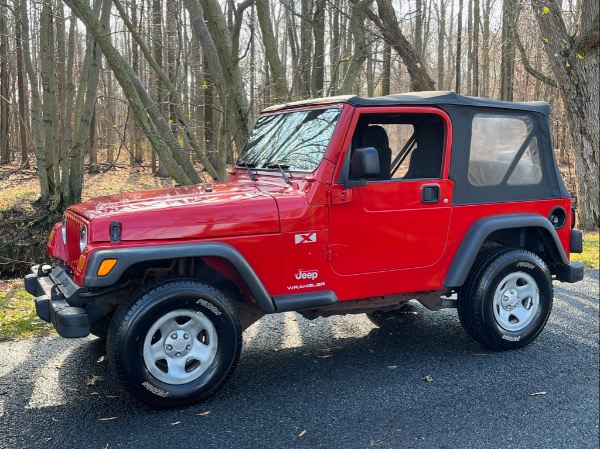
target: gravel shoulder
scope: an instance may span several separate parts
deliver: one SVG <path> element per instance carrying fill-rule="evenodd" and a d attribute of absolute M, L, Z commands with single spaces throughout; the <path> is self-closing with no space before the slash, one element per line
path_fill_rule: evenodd
<path fill-rule="evenodd" d="M 555 283 L 555 306 L 546 329 L 534 344 L 517 351 L 490 352 L 471 341 L 461 329 L 455 309 L 432 313 L 421 307 L 396 327 L 384 330 L 375 327 L 363 314 L 309 321 L 294 313 L 266 317 L 248 329 L 244 336 L 244 347 L 238 367 L 226 385 L 206 403 L 175 410 L 153 411 L 134 401 L 122 389 L 107 367 L 103 343 L 94 337 L 72 340 L 52 336 L 0 343 L 0 448 L 96 448 L 315 448 L 599 448 L 599 270 L 587 270 L 584 281 L 576 284 Z"/>

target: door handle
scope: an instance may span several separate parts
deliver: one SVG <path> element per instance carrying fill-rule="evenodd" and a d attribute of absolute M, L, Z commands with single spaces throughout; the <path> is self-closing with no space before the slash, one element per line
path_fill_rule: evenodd
<path fill-rule="evenodd" d="M 437 183 L 433 185 L 423 185 L 421 189 L 421 203 L 438 203 L 440 200 L 440 187 Z"/>

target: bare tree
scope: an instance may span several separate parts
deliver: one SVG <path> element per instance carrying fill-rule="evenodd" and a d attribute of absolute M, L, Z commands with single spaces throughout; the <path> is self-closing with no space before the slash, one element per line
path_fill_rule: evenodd
<path fill-rule="evenodd" d="M 459 94 L 461 91 L 461 75 L 462 41 L 463 38 L 462 33 L 462 22 L 463 4 L 463 0 L 459 0 L 458 8 L 457 27 L 456 57 L 455 64 L 455 91 Z"/>
<path fill-rule="evenodd" d="M 271 19 L 271 13 L 268 0 L 256 0 L 256 14 L 261 30 L 265 52 L 265 56 L 269 63 L 274 81 L 275 98 L 277 102 L 283 102 L 287 100 L 287 84 L 285 70 L 284 66 L 279 56 L 277 42 L 273 30 Z"/>
<path fill-rule="evenodd" d="M 600 69 L 599 59 L 600 37 L 600 6 L 596 0 L 584 0 L 580 2 L 575 27 L 569 32 L 559 4 L 556 0 L 531 0 L 551 67 L 564 103 L 574 149 L 577 180 L 578 214 L 580 227 L 587 230 L 597 229 L 600 223 L 599 173 L 600 157 L 600 118 L 598 112 L 600 101 Z"/>
<path fill-rule="evenodd" d="M 183 152 L 173 135 L 169 126 L 158 110 L 157 106 L 152 100 L 131 67 L 111 43 L 109 34 L 84 0 L 65 0 L 66 4 L 71 8 L 86 25 L 100 46 L 105 57 L 123 90 L 146 135 L 154 147 L 173 178 L 181 184 L 188 184 L 201 181 L 190 162 L 184 157 Z"/>
<path fill-rule="evenodd" d="M 6 6 L 0 4 L 0 164 L 6 164 L 10 163 L 9 128 L 9 86 L 10 82 L 8 68 L 8 41 L 7 10 Z"/>
<path fill-rule="evenodd" d="M 406 38 L 400 29 L 395 11 L 390 0 L 377 0 L 378 16 L 368 9 L 366 11 L 367 15 L 380 31 L 385 41 L 389 43 L 397 52 L 403 61 L 411 78 L 411 87 L 413 91 L 434 90 L 435 84 L 429 75 L 420 58 L 414 48 Z"/>
<path fill-rule="evenodd" d="M 19 132 L 21 152 L 21 167 L 26 169 L 30 167 L 29 162 L 27 134 L 27 119 L 26 108 L 28 104 L 28 93 L 25 87 L 25 71 L 23 62 L 22 41 L 22 29 L 21 20 L 17 19 L 15 22 L 15 43 L 16 53 L 17 75 L 18 102 L 19 118 Z M 18 0 L 15 10 L 18 11 L 20 7 L 18 2 L 26 0 Z"/>
<path fill-rule="evenodd" d="M 514 62 L 515 56 L 515 49 L 514 26 L 517 16 L 517 0 L 503 0 L 502 27 L 502 44 L 500 76 L 501 86 L 500 99 L 508 101 L 513 101 L 515 66 Z"/>

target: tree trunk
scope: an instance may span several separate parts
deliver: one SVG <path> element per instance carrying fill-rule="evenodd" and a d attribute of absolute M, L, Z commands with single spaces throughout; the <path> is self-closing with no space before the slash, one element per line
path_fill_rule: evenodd
<path fill-rule="evenodd" d="M 379 19 L 374 15 L 372 11 L 366 10 L 367 14 L 379 29 L 382 34 L 384 39 L 395 49 L 403 61 L 411 78 L 411 89 L 414 91 L 435 90 L 435 84 L 429 75 L 420 58 L 413 47 L 408 41 L 401 31 L 398 22 L 395 11 L 390 0 L 377 0 Z"/>
<path fill-rule="evenodd" d="M 156 61 L 127 16 L 126 12 L 119 0 L 113 0 L 113 1 L 130 32 L 156 75 L 167 88 L 169 96 L 173 97 L 177 107 L 174 108 L 178 120 L 184 128 L 187 139 L 209 174 L 217 179 L 217 173 L 198 144 L 193 134 L 189 128 L 187 119 L 179 106 L 182 102 L 180 98 L 177 90 L 170 80 L 168 76 Z M 178 143 L 171 130 L 166 130 L 164 125 L 165 121 L 155 104 L 150 105 L 152 102 L 142 85 L 134 71 L 131 71 L 134 80 L 134 86 L 140 87 L 139 92 L 141 99 L 147 103 L 150 112 L 156 126 L 160 129 L 165 129 L 161 133 L 168 138 L 167 143 L 172 150 L 176 159 L 181 163 L 179 157 L 181 150 Z M 196 182 L 200 182 L 200 179 L 191 164 L 183 163 L 183 167 L 189 177 Z M 212 53 L 211 57 L 216 57 L 216 53 Z M 128 66 L 128 70 L 132 69 Z"/>
<path fill-rule="evenodd" d="M 19 102 L 18 104 L 19 116 L 19 131 L 21 151 L 21 167 L 25 169 L 30 169 L 27 141 L 27 123 L 26 106 L 28 103 L 28 92 L 25 88 L 25 80 L 24 65 L 23 63 L 21 21 L 17 19 L 15 22 L 15 40 L 17 71 L 17 82 Z M 19 11 L 19 7 L 17 3 L 16 10 Z M 17 0 L 21 2 L 26 0 Z"/>
<path fill-rule="evenodd" d="M 461 90 L 461 74 L 462 42 L 462 22 L 463 4 L 463 0 L 459 0 L 458 6 L 457 29 L 456 57 L 455 64 L 455 92 L 460 94 Z"/>
<path fill-rule="evenodd" d="M 279 56 L 277 42 L 275 38 L 271 21 L 272 16 L 269 6 L 269 0 L 256 0 L 256 13 L 263 37 L 263 43 L 265 51 L 265 56 L 269 64 L 274 81 L 275 98 L 276 102 L 281 103 L 287 101 L 287 84 L 285 68 Z"/>
<path fill-rule="evenodd" d="M 240 151 L 250 132 L 250 110 L 242 77 L 239 66 L 238 55 L 233 53 L 234 48 L 231 36 L 218 0 L 201 0 L 202 6 L 195 0 L 185 0 L 186 6 L 190 12 L 190 18 L 193 22 L 195 32 L 199 32 L 203 35 L 199 39 L 207 56 L 215 84 L 218 90 L 217 80 L 223 80 L 222 90 L 219 92 L 221 100 L 226 103 L 228 112 L 224 117 L 228 121 L 227 125 L 229 133 L 236 145 L 236 149 Z M 218 167 L 219 179 L 226 175 L 226 165 Z M 209 36 L 204 33 L 203 27 L 209 31 Z M 210 63 L 216 58 L 215 63 Z"/>
<path fill-rule="evenodd" d="M 321 98 L 324 94 L 325 59 L 325 0 L 315 0 L 314 24 L 313 29 L 314 39 L 315 45 L 314 52 L 313 73 L 312 80 L 314 95 Z"/>
<path fill-rule="evenodd" d="M 414 46 L 416 54 L 422 59 L 423 55 L 423 0 L 415 0 L 415 19 L 414 42 Z"/>
<path fill-rule="evenodd" d="M 576 179 L 578 206 L 577 210 L 579 227 L 585 230 L 596 230 L 600 224 L 599 174 L 600 156 L 600 118 L 598 112 L 600 101 L 600 68 L 598 51 L 600 46 L 599 5 L 596 0 L 583 0 L 580 5 L 577 27 L 578 33 L 572 37 L 568 32 L 562 16 L 559 4 L 554 0 L 532 0 L 538 25 L 544 38 L 546 52 L 566 109 L 575 159 Z"/>
<path fill-rule="evenodd" d="M 301 14 L 300 37 L 300 97 L 304 99 L 311 97 L 310 81 L 311 79 L 311 61 L 312 49 L 311 26 L 310 19 L 312 15 L 312 0 L 301 0 Z"/>
<path fill-rule="evenodd" d="M 10 82 L 8 68 L 8 60 L 9 54 L 8 49 L 8 30 L 6 13 L 7 11 L 6 6 L 0 4 L 0 164 L 10 164 L 9 127 L 9 86 Z"/>
<path fill-rule="evenodd" d="M 382 79 L 382 92 L 381 92 L 383 96 L 390 95 L 391 73 L 391 46 L 386 42 L 384 43 L 383 52 Z"/>
<path fill-rule="evenodd" d="M 481 93 L 483 97 L 490 97 L 490 88 L 489 84 L 490 80 L 490 26 L 491 4 L 491 0 L 484 0 L 484 4 L 482 30 L 482 53 L 483 57 L 482 66 L 482 91 Z"/>
<path fill-rule="evenodd" d="M 500 100 L 512 101 L 514 92 L 514 80 L 515 66 L 514 62 L 515 54 L 515 42 L 513 26 L 516 26 L 517 10 L 517 4 L 516 0 L 503 0 L 502 29 L 502 49 L 501 56 L 500 79 L 501 84 L 500 91 Z"/>
<path fill-rule="evenodd" d="M 445 47 L 446 27 L 446 0 L 439 0 L 438 25 L 438 37 L 437 60 L 437 88 L 440 90 L 444 90 L 445 62 L 445 55 L 444 51 Z"/>
<path fill-rule="evenodd" d="M 102 50 L 95 36 L 90 42 L 91 50 L 91 56 L 87 81 L 85 88 L 85 98 L 76 129 L 71 157 L 71 162 L 69 172 L 69 191 L 65 197 L 65 204 L 70 205 L 81 201 L 81 197 L 83 185 L 84 163 L 84 157 L 88 144 L 91 127 L 92 118 L 95 108 L 97 96 L 97 88 L 101 68 L 102 56 Z M 110 0 L 103 0 L 101 9 L 99 25 L 104 29 L 107 29 L 110 21 L 110 12 L 111 4 Z M 97 20 L 96 16 L 90 8 L 90 13 L 92 13 Z"/>
<path fill-rule="evenodd" d="M 152 0 L 152 37 L 154 53 L 154 59 L 161 68 L 163 65 L 163 47 L 162 24 L 162 4 L 161 0 Z M 160 112 L 163 116 L 167 116 L 166 111 L 168 107 L 167 102 L 168 95 L 159 76 L 155 74 L 154 93 L 154 97 Z M 158 169 L 156 169 L 156 157 L 153 149 L 153 170 L 156 175 L 160 177 L 168 177 L 168 172 L 164 164 L 159 161 Z"/>
<path fill-rule="evenodd" d="M 331 29 L 330 64 L 330 76 L 329 95 L 336 95 L 338 87 L 339 79 L 340 55 L 340 48 L 341 44 L 340 37 L 340 6 L 337 1 L 333 6 L 333 12 L 332 10 L 333 17 Z"/>
<path fill-rule="evenodd" d="M 49 183 L 46 168 L 46 157 L 44 151 L 44 147 L 42 131 L 41 105 L 37 73 L 33 66 L 30 47 L 29 20 L 27 9 L 27 0 L 20 1 L 20 15 L 23 39 L 22 38 L 23 56 L 30 84 L 31 94 L 31 128 L 33 132 L 33 141 L 37 164 L 37 169 L 40 180 L 40 186 L 41 194 L 40 201 L 46 203 L 50 196 Z"/>
<path fill-rule="evenodd" d="M 97 132 L 97 120 L 96 122 L 97 115 L 95 109 L 93 110 L 90 125 L 90 131 L 88 137 L 88 143 L 89 161 L 89 173 L 98 173 L 99 171 L 98 158 L 97 154 L 98 148 L 98 140 L 96 136 Z"/>
<path fill-rule="evenodd" d="M 134 124 L 135 131 L 134 132 L 134 142 L 132 155 L 135 163 L 142 164 L 144 160 L 144 155 L 142 145 L 142 134 L 139 122 L 136 118 Z M 132 44 L 132 67 L 134 72 L 138 74 L 140 73 L 139 66 L 140 61 L 139 50 L 139 46 L 135 38 Z M 132 28 L 139 34 L 141 26 L 138 18 L 138 14 L 136 2 L 130 2 Z"/>
<path fill-rule="evenodd" d="M 61 163 L 62 179 L 62 207 L 65 207 L 68 199 L 66 196 L 70 190 L 69 181 L 70 155 L 70 151 L 72 147 L 72 116 L 74 87 L 73 78 L 73 73 L 75 46 L 76 20 L 73 16 L 70 21 L 68 44 L 65 88 L 64 120 L 63 139 L 61 143 L 61 155 L 62 159 Z"/>
<path fill-rule="evenodd" d="M 60 171 L 58 153 L 58 117 L 56 93 L 55 64 L 54 14 L 52 9 L 51 0 L 45 0 L 43 4 L 40 25 L 41 77 L 42 75 L 43 101 L 44 143 L 44 148 L 46 159 L 46 167 L 50 190 L 50 194 L 53 198 L 53 203 L 58 205 L 60 194 Z"/>
<path fill-rule="evenodd" d="M 339 90 L 339 95 L 346 95 L 351 94 L 355 81 L 362 66 L 368 55 L 366 41 L 364 32 L 365 26 L 365 16 L 364 9 L 372 4 L 373 0 L 362 0 L 353 5 L 350 20 L 350 26 L 354 40 L 354 50 L 352 59 L 345 75 L 343 83 Z"/>
<path fill-rule="evenodd" d="M 133 110 L 140 122 L 148 138 L 157 151 L 175 181 L 181 184 L 189 184 L 193 182 L 189 177 L 186 170 L 179 164 L 186 163 L 193 170 L 191 164 L 177 153 L 178 147 L 172 148 L 172 137 L 164 134 L 165 128 L 170 132 L 170 128 L 163 117 L 161 122 L 156 125 L 160 126 L 161 134 L 160 136 L 150 119 L 148 113 L 153 114 L 153 120 L 160 121 L 156 115 L 157 109 L 142 85 L 139 79 L 119 52 L 115 49 L 110 40 L 110 35 L 102 25 L 84 0 L 64 0 L 77 14 L 90 30 L 101 47 L 106 60 L 120 84 Z M 170 144 L 168 149 L 164 142 Z"/>
<path fill-rule="evenodd" d="M 480 0 L 474 0 L 473 21 L 473 39 L 472 62 L 473 65 L 472 82 L 473 89 L 472 94 L 475 96 L 479 96 L 480 83 L 479 80 L 479 46 L 480 42 L 479 38 L 480 34 L 479 32 L 480 22 Z"/>

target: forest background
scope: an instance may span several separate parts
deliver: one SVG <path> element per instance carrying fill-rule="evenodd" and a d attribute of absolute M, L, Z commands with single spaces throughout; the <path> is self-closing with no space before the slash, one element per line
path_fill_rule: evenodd
<path fill-rule="evenodd" d="M 47 232 L 66 207 L 81 200 L 86 175 L 125 167 L 186 184 L 226 178 L 227 165 L 231 164 L 261 110 L 271 104 L 314 97 L 353 94 L 370 97 L 408 91 L 453 90 L 462 94 L 512 101 L 544 100 L 552 105 L 551 128 L 558 159 L 577 204 L 578 227 L 596 231 L 600 222 L 599 174 L 600 148 L 599 2 L 595 0 L 329 0 L 96 0 L 0 0 L 0 180 L 16 182 L 29 176 L 36 178 L 35 199 L 27 206 L 12 203 L 0 210 L 2 271 L 37 258 L 37 251 L 43 252 Z"/>

